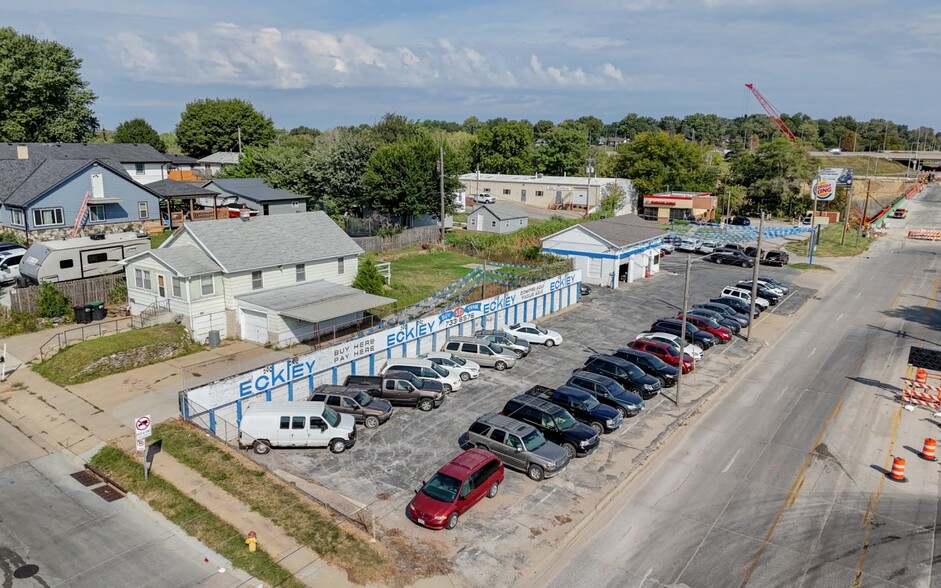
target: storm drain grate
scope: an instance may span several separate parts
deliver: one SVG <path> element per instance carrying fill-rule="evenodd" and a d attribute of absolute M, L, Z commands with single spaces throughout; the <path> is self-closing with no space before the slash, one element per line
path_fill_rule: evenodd
<path fill-rule="evenodd" d="M 937 273 L 937 271 L 936 269 L 926 268 L 927 269 L 923 269 L 923 273 Z"/>
<path fill-rule="evenodd" d="M 91 490 L 96 494 L 108 502 L 112 502 L 124 497 L 124 495 L 109 485 L 104 485 Z"/>
<path fill-rule="evenodd" d="M 82 484 L 87 487 L 95 485 L 101 483 L 101 479 L 86 469 L 81 471 L 70 474 L 73 478 Z"/>

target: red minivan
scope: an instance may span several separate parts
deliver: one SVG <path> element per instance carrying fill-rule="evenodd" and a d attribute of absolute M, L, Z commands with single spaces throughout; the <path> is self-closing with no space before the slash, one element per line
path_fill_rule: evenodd
<path fill-rule="evenodd" d="M 717 337 L 721 343 L 726 343 L 732 340 L 732 333 L 730 329 L 707 317 L 688 315 L 684 317 L 688 323 L 692 324 L 698 328 Z M 684 318 L 683 313 L 679 313 L 676 318 L 680 319 Z"/>
<path fill-rule="evenodd" d="M 465 513 L 485 496 L 492 498 L 497 494 L 499 486 L 504 481 L 504 465 L 497 456 L 483 449 L 473 448 L 465 451 L 440 469 L 429 481 L 425 482 L 407 507 L 407 515 L 413 522 L 431 529 L 453 529 L 457 524 L 459 516 Z"/>
<path fill-rule="evenodd" d="M 638 339 L 629 343 L 628 347 L 640 351 L 649 353 L 659 358 L 669 365 L 676 367 L 680 364 L 680 353 L 677 349 L 665 342 L 656 340 L 646 339 Z M 686 353 L 683 353 L 683 357 L 682 374 L 688 374 L 693 370 L 694 362 L 693 357 Z"/>

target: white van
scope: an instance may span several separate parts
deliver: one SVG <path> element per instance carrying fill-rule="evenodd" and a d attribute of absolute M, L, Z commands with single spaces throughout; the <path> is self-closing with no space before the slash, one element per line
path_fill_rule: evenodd
<path fill-rule="evenodd" d="M 396 358 L 390 360 L 380 373 L 382 374 L 392 371 L 405 371 L 413 374 L 421 380 L 432 380 L 440 382 L 445 392 L 449 393 L 459 390 L 462 386 L 462 381 L 459 372 L 439 365 L 427 359 L 417 358 Z"/>
<path fill-rule="evenodd" d="M 26 252 L 26 248 L 20 248 L 16 249 L 12 249 L 0 252 L 0 285 L 5 285 L 15 283 L 20 276 L 19 269 L 19 265 L 23 256 Z"/>
<path fill-rule="evenodd" d="M 274 447 L 328 447 L 332 453 L 341 453 L 355 444 L 356 434 L 355 421 L 353 415 L 337 413 L 323 402 L 295 402 L 277 401 L 273 402 L 257 401 L 246 407 L 239 425 L 238 447 L 245 449 L 251 448 L 258 454 L 266 454 Z"/>
<path fill-rule="evenodd" d="M 722 296 L 725 296 L 737 298 L 749 304 L 751 303 L 751 291 L 735 287 L 725 287 L 722 291 Z M 768 309 L 770 302 L 762 297 L 757 297 L 755 303 L 757 307 L 764 311 Z"/>

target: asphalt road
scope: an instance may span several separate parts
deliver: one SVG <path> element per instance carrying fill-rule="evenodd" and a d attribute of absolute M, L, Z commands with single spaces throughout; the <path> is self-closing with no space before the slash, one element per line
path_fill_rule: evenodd
<path fill-rule="evenodd" d="M 903 411 L 897 399 L 910 345 L 938 346 L 941 315 L 937 308 L 941 243 L 905 240 L 907 228 L 941 226 L 941 188 L 934 186 L 908 204 L 910 219 L 876 244 L 867 256 L 838 262 L 842 276 L 832 287 L 821 292 L 782 329 L 782 339 L 770 346 L 657 456 L 625 491 L 594 517 L 599 522 L 560 550 L 560 557 L 530 583 L 561 587 L 596 586 L 940 586 L 936 540 L 939 499 L 939 467 L 915 456 L 926 437 L 937 437 L 940 424 L 928 410 Z M 886 481 L 884 474 L 895 454 L 907 459 L 907 484 Z"/>

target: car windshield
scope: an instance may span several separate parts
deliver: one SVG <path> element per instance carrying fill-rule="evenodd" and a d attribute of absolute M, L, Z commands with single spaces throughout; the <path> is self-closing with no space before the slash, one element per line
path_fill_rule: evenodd
<path fill-rule="evenodd" d="M 517 337 L 514 335 L 507 333 L 503 337 L 512 344 L 518 343 L 517 342 Z"/>
<path fill-rule="evenodd" d="M 448 376 L 448 371 L 436 364 L 432 363 L 431 368 L 438 376 L 443 378 Z"/>
<path fill-rule="evenodd" d="M 496 354 L 503 354 L 504 352 L 503 348 L 496 344 L 491 344 L 489 347 L 495 355 Z"/>
<path fill-rule="evenodd" d="M 645 372 L 633 364 L 625 365 L 625 370 L 630 378 L 633 380 L 635 380 L 644 376 Z"/>
<path fill-rule="evenodd" d="M 537 332 L 544 335 L 548 334 L 548 331 L 544 328 L 540 326 L 536 326 L 535 328 Z"/>
<path fill-rule="evenodd" d="M 675 347 L 671 346 L 667 345 L 669 346 L 664 346 L 667 354 L 672 357 L 677 357 L 679 356 L 679 352 Z"/>
<path fill-rule="evenodd" d="M 439 472 L 434 475 L 425 485 L 422 489 L 422 493 L 438 501 L 449 503 L 453 503 L 456 499 L 461 486 L 461 481 L 455 478 Z"/>
<path fill-rule="evenodd" d="M 373 402 L 373 398 L 368 393 L 364 392 L 358 392 L 354 398 L 363 408 L 369 405 Z"/>
<path fill-rule="evenodd" d="M 598 407 L 600 403 L 595 397 L 589 394 L 584 398 L 580 400 L 586 410 L 591 411 Z"/>
<path fill-rule="evenodd" d="M 453 355 L 448 359 L 452 362 L 458 366 L 465 366 L 467 362 L 466 361 L 465 359 L 458 356 L 453 356 Z"/>
<path fill-rule="evenodd" d="M 543 446 L 546 442 L 545 438 L 537 431 L 533 430 L 528 434 L 522 437 L 522 441 L 527 451 L 534 451 Z"/>
<path fill-rule="evenodd" d="M 563 410 L 563 412 L 553 417 L 554 422 L 555 422 L 558 429 L 564 431 L 570 429 L 578 424 L 569 412 Z"/>
<path fill-rule="evenodd" d="M 332 427 L 336 427 L 340 422 L 340 416 L 336 411 L 326 405 L 324 408 L 323 417 L 326 422 Z"/>
<path fill-rule="evenodd" d="M 411 374 L 409 380 L 412 385 L 417 389 L 423 389 L 423 381 Z"/>

